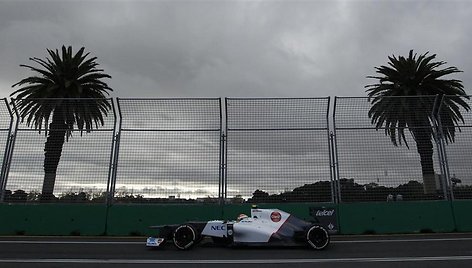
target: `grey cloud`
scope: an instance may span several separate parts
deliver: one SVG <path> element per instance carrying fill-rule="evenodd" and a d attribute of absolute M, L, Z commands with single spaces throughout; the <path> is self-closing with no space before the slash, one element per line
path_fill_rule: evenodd
<path fill-rule="evenodd" d="M 374 67 L 385 63 L 389 54 L 406 54 L 411 47 L 419 52 L 430 51 L 466 72 L 472 71 L 472 64 L 464 58 L 471 43 L 469 35 L 472 6 L 466 1 L 292 1 L 288 2 L 268 1 L 254 2 L 236 1 L 8 1 L 2 3 L 0 26 L 3 41 L 0 47 L 2 62 L 0 80 L 2 95 L 7 96 L 12 89 L 6 88 L 28 73 L 16 66 L 27 61 L 28 56 L 45 56 L 45 48 L 56 48 L 64 43 L 76 46 L 85 45 L 113 77 L 110 83 L 115 89 L 115 96 L 155 97 L 280 96 L 298 97 L 303 96 L 364 95 L 365 76 L 374 73 Z M 468 89 L 472 81 L 463 74 L 464 83 Z"/>

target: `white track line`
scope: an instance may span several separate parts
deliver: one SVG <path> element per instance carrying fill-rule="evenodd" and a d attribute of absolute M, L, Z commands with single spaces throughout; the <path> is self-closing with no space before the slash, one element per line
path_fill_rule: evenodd
<path fill-rule="evenodd" d="M 382 243 L 403 242 L 422 242 L 443 241 L 471 241 L 472 239 L 472 238 L 427 238 L 423 239 L 382 239 L 362 240 L 341 240 L 337 241 L 332 239 L 331 243 Z"/>
<path fill-rule="evenodd" d="M 144 242 L 137 242 L 115 241 L 46 241 L 24 240 L 10 240 L 12 241 L 5 240 L 1 240 L 0 244 L 94 244 L 115 245 L 119 244 L 126 245 L 130 245 L 134 244 L 138 245 L 145 245 L 145 240 L 142 241 Z"/>
<path fill-rule="evenodd" d="M 359 263 L 392 262 L 420 262 L 443 261 L 457 261 L 472 260 L 472 256 L 438 256 L 434 257 L 398 257 L 376 258 L 347 258 L 325 259 L 246 259 L 224 260 L 150 260 L 138 259 L 134 260 L 130 259 L 0 259 L 0 263 L 71 263 L 94 264 L 274 264 L 319 263 L 350 263 L 355 262 Z"/>

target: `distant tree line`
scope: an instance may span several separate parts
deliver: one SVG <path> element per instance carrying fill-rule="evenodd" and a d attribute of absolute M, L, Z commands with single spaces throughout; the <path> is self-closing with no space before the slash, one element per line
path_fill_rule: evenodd
<path fill-rule="evenodd" d="M 399 201 L 396 197 L 401 196 L 401 201 L 434 200 L 443 199 L 442 191 L 436 191 L 436 193 L 424 193 L 423 183 L 413 180 L 395 187 L 389 187 L 371 183 L 362 184 L 356 183 L 354 179 L 342 178 L 339 182 L 341 188 L 342 202 L 355 202 L 388 201 L 389 194 L 393 196 L 395 200 Z M 318 182 L 297 187 L 290 191 L 276 194 L 270 194 L 264 191 L 258 189 L 254 191 L 252 197 L 246 200 L 239 195 L 228 199 L 226 202 L 231 203 L 273 203 L 296 202 L 331 202 L 331 193 L 332 181 L 318 181 Z M 120 192 L 114 196 L 114 201 L 120 203 L 216 203 L 219 201 L 217 197 L 206 197 L 194 199 L 190 198 L 177 198 L 173 197 L 165 198 L 149 198 L 139 194 Z M 81 203 L 85 202 L 96 203 L 102 203 L 106 201 L 107 192 L 74 192 L 70 191 L 57 196 L 53 196 L 50 201 L 60 203 Z M 37 191 L 32 191 L 28 193 L 23 190 L 17 190 L 13 192 L 6 189 L 4 202 L 36 202 L 41 201 L 41 194 Z M 472 196 L 472 185 L 455 185 L 453 191 L 455 199 L 470 199 Z"/>
<path fill-rule="evenodd" d="M 342 202 L 358 202 L 381 201 L 387 201 L 390 194 L 395 197 L 400 196 L 402 201 L 427 200 L 435 200 L 444 198 L 441 191 L 433 193 L 424 193 L 424 188 L 422 183 L 412 180 L 407 183 L 394 187 L 381 186 L 375 183 L 359 184 L 352 179 L 343 178 L 339 181 L 341 190 Z M 313 184 L 306 184 L 291 191 L 271 195 L 266 192 L 260 190 L 256 190 L 251 198 L 247 200 L 248 203 L 283 202 L 331 202 L 331 181 L 321 181 Z M 454 197 L 458 199 L 463 199 L 470 198 L 472 194 L 472 186 L 467 185 L 465 186 L 454 186 Z"/>

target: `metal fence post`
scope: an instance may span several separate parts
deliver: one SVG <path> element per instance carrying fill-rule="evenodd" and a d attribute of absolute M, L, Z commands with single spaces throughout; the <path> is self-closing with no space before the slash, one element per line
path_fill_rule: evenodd
<path fill-rule="evenodd" d="M 1 181 L 0 188 L 0 202 L 3 202 L 4 198 L 4 195 L 9 174 L 11 163 L 13 151 L 16 139 L 16 132 L 18 128 L 19 120 L 19 115 L 15 104 L 13 99 L 11 99 L 11 104 L 13 107 L 14 113 L 8 103 L 7 99 L 4 100 L 6 104 L 9 112 L 11 121 L 10 122 L 9 132 L 2 166 L 2 176 L 0 177 Z M 13 121 L 16 121 L 14 125 L 13 127 Z"/>
<path fill-rule="evenodd" d="M 219 199 L 220 205 L 223 205 L 227 196 L 226 193 L 226 135 L 224 131 L 223 130 L 223 110 L 225 107 L 224 108 L 222 104 L 222 100 L 220 97 L 219 101 L 220 115 L 220 168 L 219 177 L 220 175 L 219 182 Z"/>
<path fill-rule="evenodd" d="M 115 180 L 115 171 L 116 167 L 115 162 L 116 155 L 115 154 L 116 150 L 117 136 L 116 131 L 117 133 L 117 123 L 118 123 L 115 105 L 113 99 L 110 99 L 112 105 L 112 109 L 114 118 L 114 122 L 113 131 L 111 142 L 111 147 L 109 164 L 108 177 L 107 186 L 106 199 L 105 201 L 107 205 L 111 205 L 112 201 L 114 194 L 113 196 L 112 186 Z"/>
<path fill-rule="evenodd" d="M 11 145 L 14 138 L 15 137 L 11 134 L 11 127 L 10 129 L 7 138 L 4 155 L 0 179 L 0 202 L 3 202 L 4 200 L 5 191 L 6 187 L 7 179 L 8 175 L 7 168 L 9 164 L 9 157 L 11 153 Z"/>
<path fill-rule="evenodd" d="M 440 114 L 444 100 L 445 96 L 440 97 L 436 96 L 437 100 L 435 102 L 435 110 L 433 110 L 434 125 L 437 141 L 436 140 L 441 171 L 442 176 L 440 181 L 442 185 L 444 194 L 446 199 L 454 200 L 454 195 L 453 191 L 450 186 L 450 177 L 449 166 L 447 158 L 442 122 Z"/>
<path fill-rule="evenodd" d="M 225 200 L 227 197 L 227 169 L 228 143 L 228 107 L 227 109 L 228 104 L 227 103 L 228 99 L 224 97 L 224 107 L 222 107 L 222 111 L 224 112 L 224 116 L 222 115 L 223 119 L 224 117 L 223 125 L 221 126 L 224 131 L 223 136 L 224 134 L 224 143 L 223 154 L 224 158 L 223 167 L 224 167 L 223 174 L 223 183 L 222 187 L 223 193 L 223 199 Z"/>
<path fill-rule="evenodd" d="M 329 123 L 330 114 L 329 112 L 331 101 L 331 97 L 328 97 L 328 102 L 326 114 L 327 131 L 328 145 L 328 150 L 330 167 L 331 197 L 331 202 L 333 203 L 337 203 L 337 196 L 336 192 L 337 192 L 335 180 L 335 172 L 334 170 L 335 166 L 333 158 L 334 160 L 333 148 L 334 150 L 333 138 L 333 134 L 330 130 Z"/>
<path fill-rule="evenodd" d="M 9 165 L 10 156 L 11 152 L 10 147 L 11 149 L 13 138 L 14 138 L 13 133 L 13 123 L 14 119 L 12 111 L 8 103 L 7 99 L 3 99 L 6 107 L 7 107 L 10 118 L 10 120 L 5 148 L 0 177 L 0 202 L 3 202 L 7 178 L 8 176 L 7 168 Z"/>
<path fill-rule="evenodd" d="M 220 192 L 220 202 L 223 204 L 227 197 L 226 168 L 226 135 L 222 133 L 221 137 L 221 141 L 220 148 L 221 152 L 220 177 L 220 186 L 219 184 Z"/>
<path fill-rule="evenodd" d="M 330 132 L 329 136 L 330 150 L 329 154 L 330 156 L 330 172 L 331 176 L 332 198 L 333 203 L 339 203 L 339 191 L 337 183 L 338 183 L 337 176 L 336 167 L 337 169 L 337 164 L 335 160 L 335 145 L 334 136 L 333 132 Z"/>
<path fill-rule="evenodd" d="M 113 106 L 115 118 L 115 123 L 112 141 L 112 150 L 110 158 L 109 178 L 107 188 L 107 205 L 111 205 L 113 202 L 115 191 L 117 174 L 118 162 L 120 143 L 121 132 L 122 122 L 122 115 L 119 98 L 116 98 L 117 105 L 117 109 Z M 118 112 L 118 121 L 116 114 L 116 109 Z"/>
<path fill-rule="evenodd" d="M 446 146 L 444 140 L 445 139 L 441 139 L 440 144 L 441 153 L 442 161 L 441 160 L 443 167 L 445 176 L 441 180 L 443 184 L 445 189 L 444 190 L 448 196 L 449 200 L 454 200 L 454 195 L 453 190 L 451 186 L 451 182 L 450 178 L 451 178 L 450 174 L 449 167 L 446 150 Z"/>
<path fill-rule="evenodd" d="M 337 197 L 337 203 L 341 203 L 342 201 L 342 191 L 339 178 L 339 167 L 338 154 L 336 136 L 336 116 L 337 96 L 335 96 L 334 99 L 333 112 L 332 117 L 333 115 L 333 129 L 332 140 L 333 168 L 334 177 L 335 181 L 335 185 Z"/>

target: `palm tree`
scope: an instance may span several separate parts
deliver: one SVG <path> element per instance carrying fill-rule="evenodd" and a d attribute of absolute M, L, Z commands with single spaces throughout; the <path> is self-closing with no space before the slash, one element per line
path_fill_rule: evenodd
<path fill-rule="evenodd" d="M 439 119 L 432 115 L 434 107 L 438 107 L 437 100 L 444 99 L 440 113 L 440 117 L 443 123 L 442 132 L 447 142 L 454 142 L 455 132 L 455 127 L 459 121 L 464 122 L 460 109 L 471 110 L 464 98 L 469 99 L 465 92 L 461 81 L 453 79 L 443 79 L 447 75 L 462 72 L 455 67 L 439 68 L 447 63 L 443 61 L 435 61 L 436 55 L 431 55 L 427 52 L 418 57 L 410 50 L 408 58 L 401 56 L 397 57 L 393 56 L 389 58 L 388 66 L 375 67 L 378 76 L 367 76 L 369 78 L 378 80 L 378 83 L 372 84 L 365 87 L 372 105 L 368 113 L 369 117 L 377 129 L 385 127 L 385 132 L 395 146 L 402 145 L 402 140 L 409 149 L 404 130 L 409 129 L 416 143 L 421 165 L 424 185 L 424 193 L 429 194 L 436 192 L 435 173 L 433 163 L 433 124 Z"/>
<path fill-rule="evenodd" d="M 112 77 L 104 73 L 102 69 L 97 69 L 96 57 L 88 58 L 89 53 L 84 53 L 85 48 L 83 46 L 74 56 L 70 45 L 67 49 L 64 45 L 61 52 L 57 50 L 47 50 L 50 57 L 45 59 L 29 58 L 34 62 L 42 66 L 37 68 L 29 65 L 19 65 L 28 68 L 37 74 L 33 76 L 25 78 L 12 86 L 21 87 L 10 95 L 15 96 L 14 105 L 18 109 L 21 122 L 26 121 L 27 125 L 41 131 L 43 124 L 47 138 L 45 143 L 44 178 L 42 189 L 41 200 L 51 200 L 53 196 L 56 174 L 64 143 L 71 136 L 75 125 L 81 134 L 84 130 L 88 132 L 104 124 L 104 118 L 111 106 L 106 97 L 112 89 L 100 79 Z"/>

